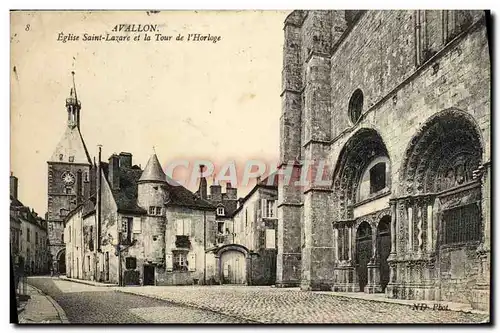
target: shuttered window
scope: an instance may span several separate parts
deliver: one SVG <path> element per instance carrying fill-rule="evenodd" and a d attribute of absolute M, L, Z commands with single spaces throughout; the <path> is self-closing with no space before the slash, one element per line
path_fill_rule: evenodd
<path fill-rule="evenodd" d="M 266 243 L 266 248 L 269 249 L 274 249 L 275 247 L 275 229 L 266 229 L 265 237 Z"/>
<path fill-rule="evenodd" d="M 176 220 L 176 235 L 183 235 L 190 236 L 191 234 L 191 220 L 187 219 L 180 219 Z"/>

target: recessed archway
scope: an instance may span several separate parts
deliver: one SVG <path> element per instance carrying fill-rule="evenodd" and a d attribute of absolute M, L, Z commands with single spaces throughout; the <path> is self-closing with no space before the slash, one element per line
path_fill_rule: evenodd
<path fill-rule="evenodd" d="M 358 189 L 362 180 L 365 171 L 370 164 L 376 160 L 382 158 L 386 165 L 386 170 L 390 170 L 390 161 L 387 148 L 382 138 L 376 130 L 367 128 L 362 128 L 355 133 L 346 143 L 340 153 L 333 175 L 333 199 L 334 211 L 338 220 L 351 218 L 350 210 L 350 206 L 359 200 L 364 197 L 359 195 Z M 390 189 L 390 178 L 386 176 L 385 180 L 386 184 L 385 188 Z M 370 176 L 367 180 L 370 181 Z"/>
<path fill-rule="evenodd" d="M 471 115 L 462 111 L 451 109 L 436 114 L 427 121 L 409 143 L 401 169 L 400 175 L 402 195 L 439 192 L 454 187 L 462 185 L 472 180 L 472 172 L 478 168 L 482 160 L 483 145 L 479 130 Z"/>
<path fill-rule="evenodd" d="M 59 251 L 56 258 L 57 258 L 58 273 L 63 275 L 66 274 L 66 252 L 64 248 L 63 250 Z"/>

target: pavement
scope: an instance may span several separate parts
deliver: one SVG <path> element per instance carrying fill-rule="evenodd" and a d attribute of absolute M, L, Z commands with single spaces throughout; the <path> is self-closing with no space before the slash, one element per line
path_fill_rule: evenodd
<path fill-rule="evenodd" d="M 151 323 L 174 324 L 210 324 L 214 323 L 221 324 L 248 323 L 250 321 L 218 313 L 212 311 L 194 308 L 166 301 L 138 295 L 123 293 L 108 287 L 86 284 L 56 277 L 29 277 L 28 283 L 35 286 L 54 299 L 64 311 L 69 322 L 73 324 L 147 324 Z"/>
<path fill-rule="evenodd" d="M 24 301 L 20 312 L 18 312 L 18 316 L 19 324 L 59 324 L 68 323 L 66 315 L 64 311 L 51 297 L 47 295 L 37 288 L 27 284 L 26 289 L 27 293 L 30 298 L 25 302 Z"/>
<path fill-rule="evenodd" d="M 421 310 L 409 305 L 382 301 L 375 299 L 364 299 L 345 296 L 338 293 L 324 292 L 309 292 L 301 291 L 296 288 L 278 288 L 254 286 L 143 286 L 139 287 L 115 287 L 122 292 L 164 300 L 201 309 L 205 309 L 259 323 L 399 323 L 487 323 L 489 319 L 489 313 L 474 313 L 461 311 L 425 309 Z"/>
<path fill-rule="evenodd" d="M 65 276 L 59 276 L 59 279 L 72 282 L 78 283 L 95 286 L 104 287 L 114 287 L 118 285 L 116 284 L 104 283 L 95 281 L 83 280 L 79 279 L 69 278 Z"/>
<path fill-rule="evenodd" d="M 329 292 L 307 292 L 294 288 L 276 288 L 261 286 L 134 286 L 127 287 L 103 286 L 97 282 L 89 281 L 82 283 L 65 278 L 29 278 L 28 282 L 52 297 L 64 310 L 70 323 L 222 323 L 226 324 L 243 323 L 369 323 L 426 323 L 431 324 L 454 323 L 489 323 L 489 313 L 450 310 L 435 310 L 431 307 L 425 309 L 413 307 L 413 302 L 406 304 L 379 299 L 375 296 L 357 294 L 353 295 Z"/>

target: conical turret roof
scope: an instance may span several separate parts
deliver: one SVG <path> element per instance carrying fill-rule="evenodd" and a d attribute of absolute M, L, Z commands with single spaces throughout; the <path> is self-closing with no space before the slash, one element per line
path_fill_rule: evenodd
<path fill-rule="evenodd" d="M 145 168 L 139 180 L 140 181 L 160 181 L 165 182 L 166 180 L 166 176 L 162 169 L 156 154 L 153 154 L 149 159 Z"/>

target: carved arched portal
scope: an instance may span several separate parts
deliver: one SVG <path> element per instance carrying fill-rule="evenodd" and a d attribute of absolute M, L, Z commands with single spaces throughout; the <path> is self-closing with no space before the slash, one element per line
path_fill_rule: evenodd
<path fill-rule="evenodd" d="M 358 188 L 363 175 L 370 163 L 377 159 L 383 158 L 384 163 L 390 164 L 390 162 L 387 149 L 380 135 L 373 129 L 362 128 L 355 133 L 347 142 L 341 152 L 335 168 L 333 179 L 333 189 L 334 211 L 337 215 L 335 220 L 343 220 L 352 218 L 352 205 L 359 199 Z M 384 177 L 385 188 L 390 188 L 390 177 Z M 390 170 L 390 165 L 387 165 L 385 170 Z"/>

